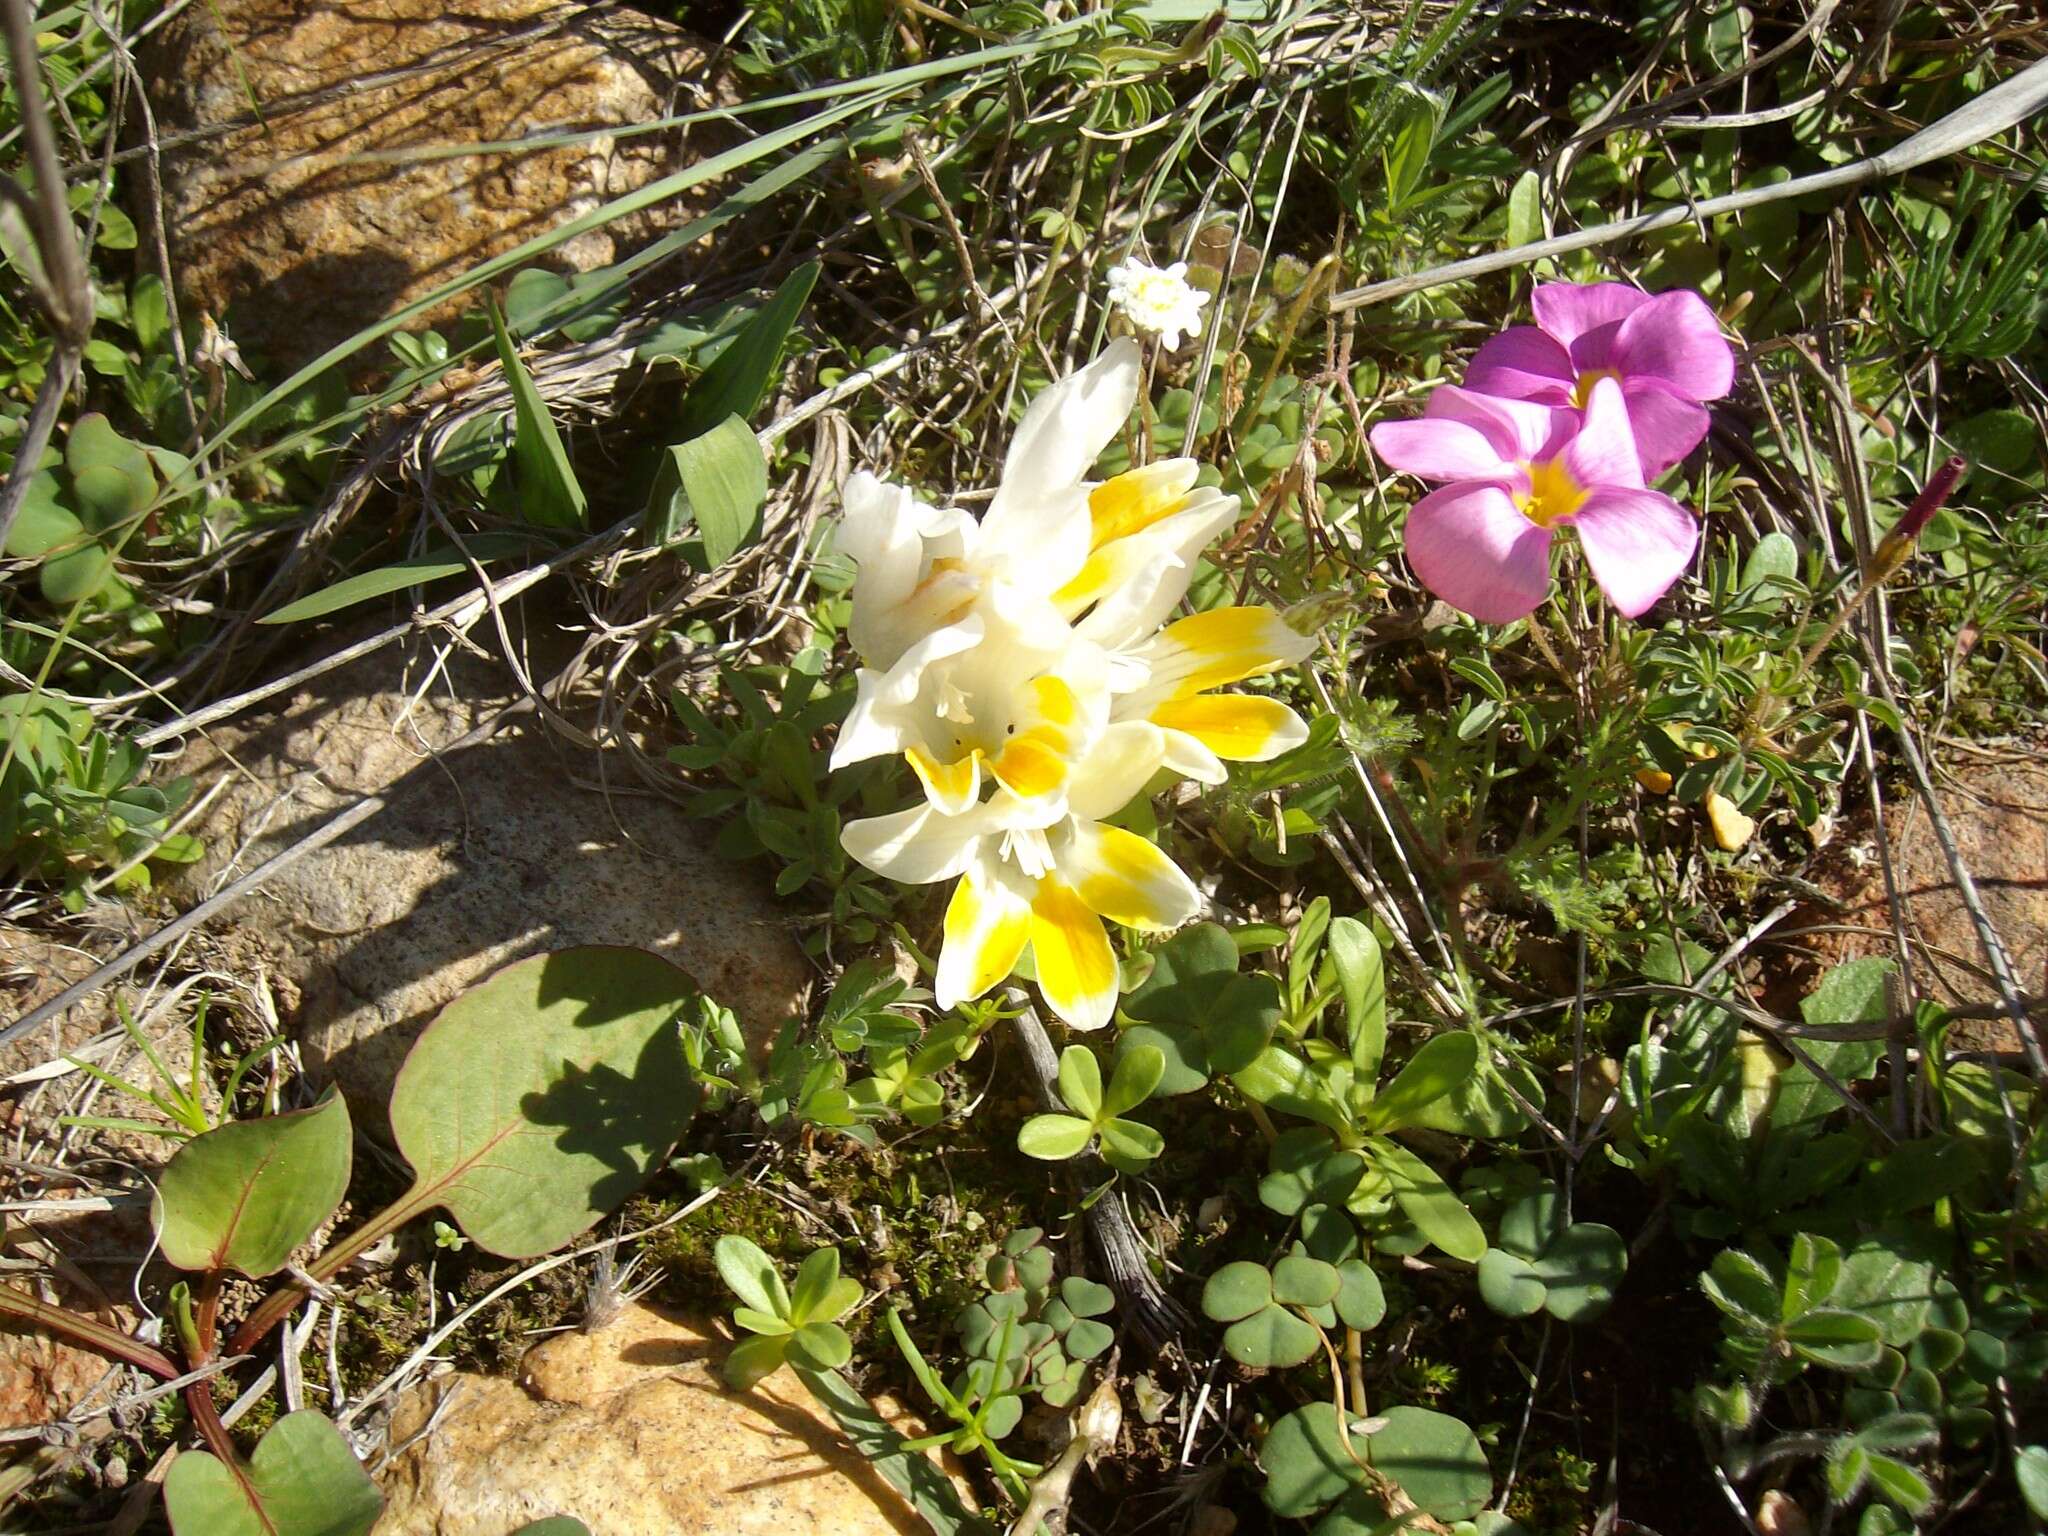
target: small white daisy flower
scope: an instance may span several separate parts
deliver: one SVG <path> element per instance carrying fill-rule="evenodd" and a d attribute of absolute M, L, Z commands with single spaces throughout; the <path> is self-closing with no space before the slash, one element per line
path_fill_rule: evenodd
<path fill-rule="evenodd" d="M 1178 261 L 1162 270 L 1136 257 L 1109 269 L 1108 278 L 1110 304 L 1124 314 L 1139 330 L 1158 335 L 1166 350 L 1176 349 L 1185 336 L 1198 335 L 1204 323 L 1203 310 L 1211 295 L 1186 281 L 1187 263 Z"/>

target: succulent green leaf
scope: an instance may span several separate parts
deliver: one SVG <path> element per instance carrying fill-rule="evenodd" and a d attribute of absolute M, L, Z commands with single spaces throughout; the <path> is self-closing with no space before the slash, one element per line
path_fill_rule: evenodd
<path fill-rule="evenodd" d="M 152 1207 L 164 1257 L 177 1267 L 190 1271 L 234 1270 L 253 1279 L 275 1274 L 333 1213 L 346 1193 L 352 1164 L 352 1130 L 346 1104 L 332 1088 L 310 1109 L 226 1124 L 184 1143 L 165 1168 Z"/>
<path fill-rule="evenodd" d="M 815 1250 L 807 1256 L 800 1267 L 790 1293 L 789 1316 L 799 1323 L 816 1318 L 830 1318 L 822 1309 L 825 1302 L 840 1288 L 840 1257 L 836 1248 L 827 1247 Z"/>
<path fill-rule="evenodd" d="M 1343 1134 L 1352 1131 L 1351 1118 L 1343 1105 L 1339 1103 L 1322 1077 L 1301 1056 L 1283 1047 L 1268 1045 L 1246 1069 L 1231 1075 L 1233 1083 L 1248 1097 L 1281 1112 L 1318 1123 Z"/>
<path fill-rule="evenodd" d="M 787 1356 L 795 1362 L 817 1370 L 836 1370 L 844 1367 L 851 1359 L 851 1341 L 845 1330 L 834 1322 L 810 1322 L 798 1328 L 788 1342 Z"/>
<path fill-rule="evenodd" d="M 1092 1121 L 1101 1118 L 1104 1112 L 1103 1087 L 1099 1062 L 1091 1049 L 1081 1045 L 1070 1045 L 1062 1053 L 1058 1067 L 1057 1079 L 1062 1100 L 1075 1115 Z"/>
<path fill-rule="evenodd" d="M 1031 1117 L 1018 1130 L 1018 1149 L 1025 1154 L 1041 1160 L 1058 1161 L 1078 1156 L 1087 1146 L 1094 1133 L 1091 1122 L 1071 1115 L 1044 1114 Z"/>
<path fill-rule="evenodd" d="M 1471 1518 L 1483 1508 L 1492 1490 L 1490 1467 L 1475 1435 L 1462 1421 L 1428 1410 L 1401 1405 L 1383 1414 L 1384 1428 L 1369 1436 L 1352 1431 L 1351 1446 L 1423 1511 L 1445 1522 Z M 1322 1401 L 1293 1411 L 1274 1426 L 1260 1453 L 1268 1478 L 1264 1501 L 1275 1514 L 1290 1518 L 1306 1518 L 1357 1489 L 1361 1501 L 1371 1497 L 1363 1476 L 1340 1440 L 1334 1406 Z"/>
<path fill-rule="evenodd" d="M 1107 1350 L 1114 1341 L 1115 1333 L 1108 1325 L 1089 1319 L 1076 1320 L 1063 1336 L 1062 1345 L 1066 1353 L 1076 1361 L 1092 1360 Z"/>
<path fill-rule="evenodd" d="M 1109 1287 L 1080 1276 L 1068 1276 L 1061 1281 L 1059 1292 L 1061 1300 L 1076 1318 L 1089 1318 L 1102 1316 L 1113 1310 L 1116 1295 Z"/>
<path fill-rule="evenodd" d="M 71 429 L 66 448 L 66 467 L 70 474 L 75 507 L 85 524 L 99 533 L 110 530 L 145 511 L 156 497 L 157 480 L 147 452 L 115 431 L 105 416 L 96 412 L 81 416 Z"/>
<path fill-rule="evenodd" d="M 718 1238 L 713 1250 L 714 1264 L 724 1282 L 749 1308 L 787 1321 L 793 1314 L 792 1300 L 773 1260 L 759 1246 L 743 1236 L 728 1234 Z M 836 1267 L 836 1250 L 819 1250 L 833 1253 Z"/>
<path fill-rule="evenodd" d="M 1122 1116 L 1146 1101 L 1157 1086 L 1165 1070 L 1165 1061 L 1162 1053 L 1151 1047 L 1142 1045 L 1122 1054 L 1117 1062 L 1104 1098 L 1102 1112 L 1108 1116 Z"/>
<path fill-rule="evenodd" d="M 114 563 L 108 552 L 97 543 L 89 543 L 50 557 L 42 565 L 38 573 L 38 586 L 44 600 L 55 606 L 68 606 L 87 601 L 100 594 L 114 574 Z"/>
<path fill-rule="evenodd" d="M 2036 1444 L 2022 1447 L 2015 1456 L 2015 1473 L 2022 1496 L 2030 1513 L 2038 1520 L 2048 1521 L 2048 1446 Z"/>
<path fill-rule="evenodd" d="M 1161 1155 L 1165 1145 L 1163 1135 L 1152 1127 L 1126 1119 L 1113 1119 L 1101 1127 L 1101 1153 L 1106 1162 L 1123 1172 L 1136 1173 Z"/>
<path fill-rule="evenodd" d="M 1167 1056 L 1167 1070 L 1157 1091 L 1171 1095 L 1199 1089 L 1212 1073 L 1233 1073 L 1251 1064 L 1277 1028 L 1280 1012 L 1277 986 L 1269 976 L 1237 974 L 1237 947 L 1226 930 L 1205 922 L 1178 932 L 1154 953 L 1150 975 L 1123 1000 L 1124 1013 L 1135 1022 L 1120 1040 L 1120 1050 L 1147 1043 Z"/>
<path fill-rule="evenodd" d="M 1523 1259 L 1535 1260 L 1564 1228 L 1563 1202 L 1555 1187 L 1547 1187 L 1511 1203 L 1503 1213 L 1500 1224 L 1499 1247 Z"/>
<path fill-rule="evenodd" d="M 527 1258 L 559 1248 L 629 1196 L 667 1153 L 695 1111 L 698 1098 L 676 1023 L 699 995 L 687 974 L 655 954 L 623 947 L 586 946 L 533 957 L 503 968 L 447 1005 L 415 1043 L 394 1085 L 389 1117 L 399 1149 L 415 1170 L 415 1184 L 402 1203 L 410 1211 L 444 1205 L 473 1242 L 501 1257 Z"/>
<path fill-rule="evenodd" d="M 740 1341 L 727 1356 L 722 1368 L 722 1375 L 727 1384 L 736 1390 L 745 1391 L 780 1367 L 784 1362 L 792 1335 L 758 1335 Z"/>
<path fill-rule="evenodd" d="M 733 1310 L 733 1320 L 740 1327 L 757 1334 L 781 1336 L 795 1332 L 795 1326 L 787 1317 L 742 1304 Z"/>
<path fill-rule="evenodd" d="M 316 1410 L 304 1410 L 284 1415 L 266 1432 L 246 1467 L 231 1468 L 206 1451 L 185 1451 L 173 1461 L 164 1479 L 164 1501 L 175 1536 L 366 1536 L 381 1512 L 382 1497 L 337 1428 Z"/>
<path fill-rule="evenodd" d="M 1627 1245 L 1614 1229 L 1598 1223 L 1575 1223 L 1557 1235 L 1531 1267 L 1533 1275 L 1546 1289 L 1545 1309 L 1562 1322 L 1576 1323 L 1590 1320 L 1608 1307 L 1627 1267 Z"/>
<path fill-rule="evenodd" d="M 1775 1278 L 1757 1259 L 1740 1249 L 1725 1249 L 1714 1257 L 1700 1282 L 1710 1301 L 1732 1318 L 1753 1328 L 1767 1328 L 1780 1317 L 1780 1290 Z"/>
<path fill-rule="evenodd" d="M 1279 1136 L 1269 1152 L 1270 1173 L 1262 1179 L 1258 1189 L 1262 1203 L 1279 1214 L 1293 1216 L 1312 1203 L 1340 1203 L 1348 1197 L 1364 1172 L 1365 1162 L 1357 1153 L 1335 1148 L 1327 1131 L 1312 1126 L 1290 1128 Z"/>

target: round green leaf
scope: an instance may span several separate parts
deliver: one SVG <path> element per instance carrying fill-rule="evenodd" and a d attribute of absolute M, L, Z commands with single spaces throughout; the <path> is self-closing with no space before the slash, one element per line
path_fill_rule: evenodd
<path fill-rule="evenodd" d="M 1501 1219 L 1499 1248 L 1526 1260 L 1536 1260 L 1564 1227 L 1562 1200 L 1555 1188 L 1546 1188 L 1514 1202 L 1504 1211 Z"/>
<path fill-rule="evenodd" d="M 1562 1322 L 1573 1323 L 1587 1321 L 1604 1311 L 1612 1302 L 1614 1289 L 1619 1283 L 1627 1266 L 1627 1247 L 1617 1231 L 1598 1223 L 1576 1223 L 1559 1233 L 1530 1268 L 1548 1291 L 1545 1308 Z"/>
<path fill-rule="evenodd" d="M 165 1167 L 152 1207 L 164 1257 L 181 1269 L 199 1271 L 232 1269 L 254 1279 L 276 1273 L 333 1213 L 346 1193 L 352 1164 L 352 1132 L 346 1104 L 331 1088 L 312 1109 L 226 1124 L 186 1142 Z"/>
<path fill-rule="evenodd" d="M 43 598 L 53 605 L 66 606 L 88 600 L 99 593 L 113 574 L 113 561 L 107 551 L 96 543 L 81 546 L 50 558 L 39 568 L 38 583 Z"/>
<path fill-rule="evenodd" d="M 792 1311 L 790 1297 L 774 1262 L 757 1244 L 742 1236 L 730 1234 L 720 1237 L 714 1245 L 713 1258 L 721 1278 L 750 1310 L 786 1320 Z"/>
<path fill-rule="evenodd" d="M 1162 1077 L 1154 1090 L 1155 1096 L 1170 1097 L 1197 1091 L 1208 1083 L 1211 1071 L 1200 1032 L 1191 1026 L 1173 1023 L 1141 1022 L 1124 1029 L 1118 1038 L 1117 1055 L 1119 1062 L 1128 1051 L 1142 1047 L 1158 1051 L 1163 1059 Z"/>
<path fill-rule="evenodd" d="M 1411 1406 L 1400 1406 L 1385 1411 L 1385 1427 L 1365 1441 L 1365 1455 L 1376 1469 L 1394 1481 L 1413 1502 L 1442 1521 L 1471 1518 L 1483 1509 L 1493 1490 L 1490 1467 L 1475 1433 L 1462 1421 L 1444 1414 Z"/>
<path fill-rule="evenodd" d="M 1076 1361 L 1083 1361 L 1095 1358 L 1107 1350 L 1114 1341 L 1114 1330 L 1102 1323 L 1087 1318 L 1075 1322 L 1066 1332 L 1062 1340 L 1064 1351 Z"/>
<path fill-rule="evenodd" d="M 1144 1102 L 1158 1085 L 1165 1070 L 1164 1054 L 1154 1048 L 1141 1044 L 1121 1052 L 1102 1104 L 1102 1113 L 1111 1117 L 1124 1115 Z"/>
<path fill-rule="evenodd" d="M 687 974 L 655 954 L 631 948 L 589 945 L 538 956 L 507 966 L 448 1005 L 415 1043 L 394 1086 L 389 1117 L 400 1150 L 415 1170 L 415 1185 L 402 1202 L 411 1210 L 444 1205 L 473 1242 L 502 1258 L 527 1258 L 559 1248 L 624 1200 L 665 1156 L 695 1111 L 699 1096 L 683 1054 L 677 1020 L 698 995 Z"/>
<path fill-rule="evenodd" d="M 1345 1495 L 1359 1475 L 1339 1438 L 1334 1405 L 1317 1401 L 1291 1412 L 1274 1425 L 1258 1453 L 1268 1479 L 1262 1495 L 1269 1510 L 1284 1518 L 1306 1518 Z"/>
<path fill-rule="evenodd" d="M 1323 1337 L 1318 1329 L 1300 1317 L 1277 1306 L 1269 1305 L 1250 1317 L 1233 1324 L 1224 1332 L 1223 1345 L 1228 1356 L 1247 1365 L 1260 1368 L 1284 1368 L 1303 1363 L 1321 1350 Z"/>
<path fill-rule="evenodd" d="M 1265 1267 L 1251 1261 L 1238 1261 L 1226 1265 L 1210 1276 L 1204 1288 L 1201 1304 L 1204 1315 L 1218 1322 L 1230 1322 L 1247 1317 L 1268 1305 L 1272 1299 L 1272 1276 Z"/>
<path fill-rule="evenodd" d="M 262 1438 L 242 1476 L 204 1451 L 185 1451 L 172 1462 L 164 1481 L 164 1501 L 176 1536 L 366 1536 L 382 1510 L 382 1497 L 338 1430 L 318 1411 L 304 1410 L 281 1417 Z"/>
<path fill-rule="evenodd" d="M 1477 1268 L 1477 1280 L 1481 1296 L 1488 1307 L 1504 1317 L 1517 1318 L 1531 1316 L 1543 1308 L 1547 1293 L 1544 1284 L 1533 1274 L 1527 1261 L 1501 1248 L 1489 1248 L 1480 1258 Z"/>
<path fill-rule="evenodd" d="M 1080 1276 L 1069 1276 L 1061 1281 L 1059 1289 L 1061 1299 L 1072 1313 L 1079 1318 L 1100 1317 L 1114 1308 L 1115 1294 L 1109 1287 Z"/>

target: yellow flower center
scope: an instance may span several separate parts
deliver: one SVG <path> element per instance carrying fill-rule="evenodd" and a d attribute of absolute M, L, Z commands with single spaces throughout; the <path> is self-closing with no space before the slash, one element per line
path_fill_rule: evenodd
<path fill-rule="evenodd" d="M 1548 528 L 1574 513 L 1586 498 L 1587 492 L 1572 479 L 1560 456 L 1538 463 L 1526 463 L 1521 466 L 1531 482 L 1528 492 L 1515 497 L 1517 507 L 1532 523 Z"/>
<path fill-rule="evenodd" d="M 1586 409 L 1591 393 L 1599 381 L 1606 379 L 1619 379 L 1620 375 L 1616 369 L 1599 369 L 1578 375 L 1572 395 L 1572 406 L 1581 410 Z"/>

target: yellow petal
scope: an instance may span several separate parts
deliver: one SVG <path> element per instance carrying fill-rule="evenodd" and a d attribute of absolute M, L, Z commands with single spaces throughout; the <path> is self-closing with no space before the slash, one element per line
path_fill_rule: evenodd
<path fill-rule="evenodd" d="M 1217 694 L 1170 700 L 1154 709 L 1148 717 L 1161 728 L 1194 736 L 1220 758 L 1233 761 L 1265 762 L 1302 743 L 1307 737 L 1307 727 L 1291 708 L 1277 700 L 1253 695 Z"/>
<path fill-rule="evenodd" d="M 979 753 L 970 751 L 966 756 L 949 763 L 942 763 L 921 747 L 912 747 L 905 750 L 905 757 L 924 787 L 931 804 L 943 814 L 956 815 L 975 804 L 979 795 Z"/>
<path fill-rule="evenodd" d="M 938 964 L 935 988 L 938 1005 L 944 1009 L 983 995 L 1010 975 L 1031 933 L 1031 910 L 1028 901 L 1005 885 L 998 874 L 971 868 L 960 880 L 949 903 L 943 926 L 943 945 Z"/>
<path fill-rule="evenodd" d="M 1733 802 L 1717 792 L 1710 792 L 1706 798 L 1705 807 L 1710 826 L 1718 846 L 1728 852 L 1739 851 L 1756 831 L 1756 822 L 1739 810 Z"/>
<path fill-rule="evenodd" d="M 1313 647 L 1313 639 L 1292 629 L 1275 609 L 1259 605 L 1220 608 L 1188 617 L 1168 626 L 1149 650 L 1154 673 L 1147 691 L 1168 687 L 1167 697 L 1183 699 L 1301 660 Z"/>
<path fill-rule="evenodd" d="M 1092 527 L 1091 550 L 1100 550 L 1104 545 L 1138 532 L 1179 509 L 1200 472 L 1195 460 L 1183 458 L 1162 461 L 1120 474 L 1094 488 L 1088 496 Z"/>
<path fill-rule="evenodd" d="M 991 772 L 1004 787 L 1024 799 L 1056 794 L 1068 784 L 1079 742 L 1082 713 L 1080 700 L 1071 686 L 1059 676 L 1047 674 L 1026 685 L 1025 697 L 1010 734 L 990 764 Z"/>
<path fill-rule="evenodd" d="M 1125 926 L 1150 931 L 1169 930 L 1187 921 L 1200 910 L 1200 895 L 1186 875 L 1157 846 L 1124 829 L 1098 823 L 1080 823 L 1057 855 L 1060 875 L 1071 881 L 1082 903 L 1093 912 Z"/>
<path fill-rule="evenodd" d="M 1674 784 L 1673 776 L 1664 770 L 1653 768 L 1645 768 L 1637 771 L 1635 777 L 1640 786 L 1653 794 L 1662 795 L 1669 794 Z"/>
<path fill-rule="evenodd" d="M 1031 905 L 1031 944 L 1040 990 L 1056 1014 L 1074 1028 L 1093 1029 L 1107 1025 L 1113 1017 L 1117 995 L 1118 966 L 1101 920 L 1071 887 L 1055 876 L 1041 880 Z"/>
<path fill-rule="evenodd" d="M 1095 551 L 1089 557 L 1078 574 L 1052 594 L 1052 603 L 1065 617 L 1074 618 L 1134 577 L 1152 554 L 1145 541 L 1119 540 L 1108 547 Z"/>

